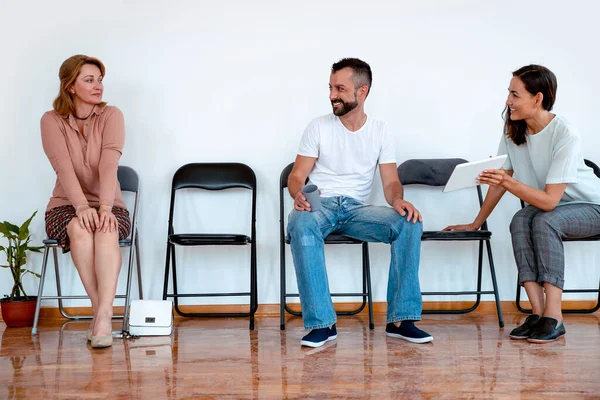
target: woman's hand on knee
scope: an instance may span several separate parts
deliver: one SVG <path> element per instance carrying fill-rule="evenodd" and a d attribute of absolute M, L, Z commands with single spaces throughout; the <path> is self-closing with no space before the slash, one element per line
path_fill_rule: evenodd
<path fill-rule="evenodd" d="M 99 231 L 104 233 L 109 232 L 113 232 L 117 231 L 118 227 L 118 222 L 115 215 L 112 212 L 112 207 L 108 206 L 100 206 L 98 213 L 99 217 Z"/>
<path fill-rule="evenodd" d="M 94 232 L 99 225 L 99 218 L 96 209 L 92 208 L 88 206 L 80 207 L 76 210 L 77 217 L 80 227 L 91 233 Z"/>

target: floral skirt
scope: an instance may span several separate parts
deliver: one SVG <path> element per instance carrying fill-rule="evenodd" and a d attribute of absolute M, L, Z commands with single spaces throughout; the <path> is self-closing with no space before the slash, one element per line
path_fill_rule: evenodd
<path fill-rule="evenodd" d="M 75 208 L 70 205 L 51 208 L 45 214 L 46 231 L 49 239 L 57 240 L 58 244 L 62 249 L 63 253 L 70 252 L 70 247 L 69 238 L 67 232 L 67 227 L 69 223 L 73 218 L 77 218 Z M 118 222 L 119 240 L 123 240 L 129 237 L 131 229 L 131 223 L 128 210 L 123 208 L 113 207 L 112 212 L 115 216 Z"/>

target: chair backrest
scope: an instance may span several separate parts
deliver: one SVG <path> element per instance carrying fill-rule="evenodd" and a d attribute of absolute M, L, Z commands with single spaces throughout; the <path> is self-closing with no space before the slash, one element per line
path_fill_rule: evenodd
<path fill-rule="evenodd" d="M 172 183 L 172 189 L 177 190 L 187 188 L 195 188 L 209 190 L 220 190 L 232 188 L 244 188 L 252 190 L 256 189 L 256 177 L 254 171 L 247 165 L 240 163 L 190 163 L 181 167 L 175 172 Z"/>
<path fill-rule="evenodd" d="M 287 166 L 285 167 L 280 176 L 280 190 L 282 190 L 288 187 L 288 181 L 289 175 L 291 172 L 293 168 L 295 163 L 293 162 Z M 309 178 L 307 177 L 305 181 L 305 184 L 309 182 Z"/>
<path fill-rule="evenodd" d="M 280 190 L 282 190 L 288 187 L 288 181 L 289 175 L 291 172 L 294 166 L 294 162 L 292 162 L 283 169 L 280 176 Z"/>
<path fill-rule="evenodd" d="M 120 184 L 121 191 L 138 192 L 139 190 L 139 179 L 138 175 L 135 170 L 130 167 L 120 165 L 117 172 L 118 180 Z"/>
<path fill-rule="evenodd" d="M 461 158 L 449 158 L 447 159 L 410 159 L 402 163 L 398 168 L 398 176 L 402 185 L 410 185 L 417 184 L 429 186 L 445 186 L 457 165 L 469 162 Z M 480 185 L 476 185 L 476 189 L 480 208 L 483 204 L 483 197 Z M 487 220 L 482 225 L 482 230 L 487 230 Z"/>
<path fill-rule="evenodd" d="M 184 165 L 177 170 L 173 176 L 169 216 L 169 234 L 173 234 L 173 216 L 175 204 L 175 195 L 177 190 L 190 188 L 208 190 L 221 190 L 239 188 L 251 190 L 252 194 L 251 214 L 251 221 L 252 239 L 254 240 L 256 236 L 256 176 L 253 170 L 248 166 L 242 163 L 190 163 Z"/>
<path fill-rule="evenodd" d="M 283 241 L 285 237 L 284 229 L 285 230 L 284 222 L 285 224 L 284 205 L 285 190 L 288 186 L 288 178 L 294 166 L 294 161 L 285 167 L 282 171 L 280 175 L 279 185 L 280 187 L 279 193 L 280 201 L 280 232 L 281 240 Z"/>
<path fill-rule="evenodd" d="M 137 234 L 137 218 L 139 202 L 139 191 L 140 181 L 137 172 L 132 168 L 127 166 L 119 165 L 117 173 L 117 176 L 120 186 L 122 192 L 131 192 L 135 194 L 133 210 L 131 216 L 131 230 L 130 237 L 132 240 L 132 246 Z"/>
<path fill-rule="evenodd" d="M 599 178 L 600 178 L 600 167 L 593 162 L 587 159 L 584 159 L 584 163 L 589 167 L 593 169 L 594 174 Z"/>
<path fill-rule="evenodd" d="M 293 162 L 285 167 L 282 171 L 280 175 L 279 185 L 280 187 L 280 232 L 281 240 L 284 240 L 285 220 L 285 210 L 284 201 L 286 194 L 286 190 L 288 186 L 288 179 L 291 172 L 293 168 L 295 163 Z M 306 183 L 309 181 L 308 176 L 305 182 Z"/>
<path fill-rule="evenodd" d="M 430 186 L 444 186 L 448 181 L 455 167 L 460 164 L 468 162 L 469 161 L 459 158 L 452 158 L 448 159 L 411 159 L 404 162 L 398 167 L 398 174 L 400 181 L 403 185 L 420 184 Z"/>
<path fill-rule="evenodd" d="M 283 170 L 280 175 L 280 179 L 279 183 L 280 187 L 280 221 L 281 229 L 283 229 L 284 221 L 284 201 L 286 189 L 288 186 L 288 181 L 289 175 L 293 168 L 295 163 L 293 162 L 286 166 Z M 308 176 L 304 184 L 308 183 L 309 179 Z"/>

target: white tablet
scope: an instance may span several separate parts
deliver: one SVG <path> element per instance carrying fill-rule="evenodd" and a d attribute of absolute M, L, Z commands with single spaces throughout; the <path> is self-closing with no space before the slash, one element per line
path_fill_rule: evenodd
<path fill-rule="evenodd" d="M 456 166 L 442 192 L 447 192 L 465 188 L 472 187 L 477 185 L 476 179 L 483 170 L 490 169 L 500 169 L 507 158 L 507 155 L 502 155 L 493 157 L 478 161 L 460 164 Z"/>

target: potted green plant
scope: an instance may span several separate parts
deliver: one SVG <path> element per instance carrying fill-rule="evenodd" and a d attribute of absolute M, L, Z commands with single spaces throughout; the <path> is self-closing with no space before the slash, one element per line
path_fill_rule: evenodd
<path fill-rule="evenodd" d="M 3 268 L 9 269 L 13 279 L 14 284 L 10 295 L 0 300 L 2 318 L 8 327 L 32 326 L 37 300 L 37 296 L 28 296 L 25 291 L 22 282 L 23 277 L 27 274 L 31 274 L 40 277 L 40 275 L 24 267 L 27 261 L 27 251 L 40 252 L 43 246 L 30 246 L 31 238 L 29 231 L 29 226 L 37 211 L 27 220 L 20 227 L 5 221 L 0 224 L 0 232 L 8 241 L 8 245 L 4 246 L 0 245 L 0 250 L 6 254 L 7 265 L 0 265 Z"/>

